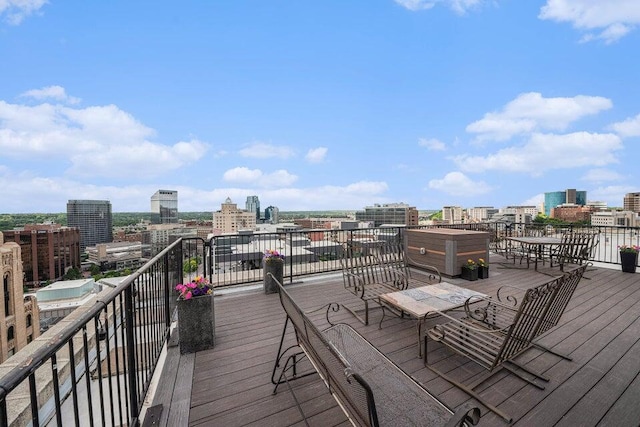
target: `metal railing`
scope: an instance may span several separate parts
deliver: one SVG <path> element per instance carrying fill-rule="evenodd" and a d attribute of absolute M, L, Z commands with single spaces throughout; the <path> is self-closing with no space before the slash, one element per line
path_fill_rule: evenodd
<path fill-rule="evenodd" d="M 330 230 L 324 229 L 255 234 L 249 233 L 230 236 L 216 236 L 207 241 L 200 238 L 184 238 L 185 263 L 195 261 L 190 271 L 185 266 L 185 275 L 192 277 L 201 274 L 209 278 L 215 286 L 223 286 L 255 283 L 263 280 L 262 256 L 266 250 L 277 250 L 285 255 L 284 279 L 292 282 L 296 277 L 341 270 L 340 259 L 343 255 L 345 244 L 356 242 L 366 245 L 382 241 L 403 241 L 405 229 L 452 228 L 485 231 L 489 232 L 493 243 L 506 237 L 533 235 L 560 236 L 567 231 L 589 231 L 597 233 L 596 240 L 597 244 L 592 255 L 592 261 L 607 263 L 620 263 L 618 245 L 640 245 L 640 228 L 626 227 L 582 226 L 554 226 L 529 223 L 483 222 L 479 223 L 409 227 L 393 227 L 341 230 Z"/>
<path fill-rule="evenodd" d="M 266 250 L 276 250 L 285 256 L 284 274 L 285 280 L 293 281 L 296 277 L 342 270 L 340 260 L 343 255 L 345 244 L 356 242 L 365 247 L 382 241 L 387 242 L 402 239 L 404 226 L 372 229 L 332 230 L 324 229 L 271 233 L 241 234 L 233 236 L 216 236 L 207 241 L 200 238 L 183 238 L 184 246 L 184 260 L 185 276 L 191 279 L 197 275 L 204 275 L 216 286 L 222 286 L 255 283 L 263 280 L 263 270 L 262 259 Z"/>
<path fill-rule="evenodd" d="M 163 348 L 169 336 L 175 298 L 171 297 L 174 285 L 182 280 L 182 240 L 177 240 L 112 290 L 100 293 L 94 305 L 85 311 L 72 313 L 30 345 L 38 347 L 21 360 L 20 352 L 11 358 L 17 365 L 0 377 L 0 425 L 34 426 L 47 425 L 67 426 L 94 425 L 104 426 L 139 425 L 141 408 Z"/>

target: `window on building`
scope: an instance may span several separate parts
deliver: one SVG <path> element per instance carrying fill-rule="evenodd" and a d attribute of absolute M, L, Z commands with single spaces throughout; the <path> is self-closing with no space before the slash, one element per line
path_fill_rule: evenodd
<path fill-rule="evenodd" d="M 31 343 L 33 339 L 31 334 L 30 333 L 27 337 L 27 344 Z"/>
<path fill-rule="evenodd" d="M 10 326 L 7 331 L 7 340 L 10 341 L 14 339 L 15 335 L 14 330 L 14 326 Z"/>
<path fill-rule="evenodd" d="M 30 314 L 28 314 L 26 318 L 26 325 L 27 327 L 31 327 L 32 325 L 32 315 Z"/>
<path fill-rule="evenodd" d="M 3 277 L 4 300 L 4 306 L 5 316 L 8 316 L 12 314 L 11 309 L 11 296 L 9 282 L 9 276 L 8 274 Z"/>

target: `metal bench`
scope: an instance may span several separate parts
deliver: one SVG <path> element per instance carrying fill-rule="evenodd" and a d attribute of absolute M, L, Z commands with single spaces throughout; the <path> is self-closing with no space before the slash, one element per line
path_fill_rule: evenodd
<path fill-rule="evenodd" d="M 526 291 L 518 307 L 490 298 L 476 298 L 469 300 L 465 306 L 465 317 L 455 318 L 445 313 L 438 313 L 449 321 L 434 326 L 425 336 L 425 364 L 434 372 L 478 400 L 489 409 L 509 422 L 512 418 L 484 400 L 474 389 L 501 369 L 506 369 L 525 381 L 540 389 L 545 388 L 534 380 L 550 381 L 546 377 L 518 363 L 514 359 L 523 352 L 533 346 L 538 346 L 547 351 L 552 351 L 532 341 L 557 324 L 586 268 L 587 264 Z M 442 344 L 459 354 L 464 356 L 486 369 L 487 373 L 481 376 L 471 385 L 461 383 L 429 364 L 428 357 L 428 342 L 429 338 Z M 535 377 L 527 377 L 523 372 Z"/>
<path fill-rule="evenodd" d="M 412 277 L 405 255 L 403 243 L 388 243 L 378 248 L 356 247 L 350 247 L 345 250 L 341 262 L 345 289 L 359 298 L 364 302 L 364 310 L 357 310 L 346 305 L 342 305 L 365 325 L 369 325 L 369 302 L 372 301 L 382 307 L 379 297 L 383 294 L 404 290 L 410 287 L 423 286 L 427 284 L 439 283 L 442 279 L 439 270 L 432 266 L 415 263 L 424 271 L 419 277 Z M 364 318 L 359 314 L 364 311 Z"/>
<path fill-rule="evenodd" d="M 451 426 L 476 425 L 481 413 L 477 407 L 463 406 L 454 413 L 416 381 L 403 371 L 355 330 L 346 324 L 335 324 L 322 331 L 315 326 L 293 300 L 285 289 L 278 283 L 280 301 L 286 313 L 286 318 L 271 380 L 275 385 L 274 394 L 280 384 L 287 383 L 297 403 L 289 381 L 309 375 L 318 373 L 333 396 L 352 423 L 357 426 Z M 289 323 L 294 328 L 296 344 L 285 349 L 285 337 Z M 306 359 L 314 368 L 302 373 L 301 362 Z M 327 309 L 327 318 L 330 309 L 337 310 L 338 304 L 331 304 Z M 301 406 L 297 404 L 300 412 L 304 416 Z"/>

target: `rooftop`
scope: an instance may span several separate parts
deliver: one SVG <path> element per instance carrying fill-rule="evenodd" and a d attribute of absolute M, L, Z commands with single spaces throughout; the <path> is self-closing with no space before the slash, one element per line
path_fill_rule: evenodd
<path fill-rule="evenodd" d="M 500 372 L 488 380 L 479 390 L 491 403 L 512 416 L 514 426 L 547 425 L 636 425 L 640 419 L 640 361 L 640 275 L 622 273 L 617 265 L 616 269 L 600 267 L 591 269 L 579 285 L 559 325 L 543 336 L 540 342 L 573 357 L 571 362 L 533 348 L 519 357 L 518 361 L 552 378 L 544 390 L 539 390 L 510 374 Z M 216 347 L 210 350 L 180 356 L 178 347 L 170 347 L 154 402 L 173 402 L 161 413 L 164 425 L 247 425 L 301 426 L 302 419 L 287 388 L 283 386 L 275 396 L 270 379 L 285 317 L 276 294 L 265 295 L 260 285 L 215 295 L 216 325 Z M 419 355 L 414 320 L 386 317 L 380 329 L 378 323 L 381 311 L 374 310 L 371 324 L 365 327 L 344 309 L 332 315 L 332 321 L 349 323 L 403 369 L 449 406 L 454 409 L 473 399 L 427 369 Z M 357 305 L 359 301 L 343 289 L 341 273 L 302 277 L 286 288 L 304 310 L 312 310 L 332 302 Z M 347 425 L 348 421 L 318 377 L 312 376 L 292 382 L 310 425 Z M 545 266 L 537 272 L 532 269 L 506 269 L 499 266 L 500 257 L 492 255 L 491 278 L 471 283 L 460 279 L 444 279 L 452 283 L 493 295 L 500 286 L 507 284 L 525 289 L 547 281 L 554 271 Z M 483 369 L 433 343 L 428 352 L 438 367 L 459 380 L 470 381 L 482 373 Z M 477 402 L 482 411 L 481 426 L 509 425 Z M 309 316 L 319 327 L 327 327 L 323 311 Z M 427 326 L 435 324 L 439 319 L 431 319 Z"/>

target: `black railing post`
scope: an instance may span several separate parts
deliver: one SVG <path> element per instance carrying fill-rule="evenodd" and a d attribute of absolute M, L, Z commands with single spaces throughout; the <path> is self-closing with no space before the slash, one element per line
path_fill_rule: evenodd
<path fill-rule="evenodd" d="M 125 290 L 125 309 L 126 313 L 125 317 L 126 333 L 127 363 L 129 367 L 128 373 L 130 410 L 133 415 L 134 423 L 138 424 L 139 408 L 137 385 L 137 373 L 135 349 L 136 348 L 135 339 L 135 323 L 134 319 L 135 313 L 134 295 L 133 288 L 135 282 L 131 282 Z"/>
<path fill-rule="evenodd" d="M 170 282 L 170 264 L 169 260 L 170 256 L 170 253 L 166 253 L 163 260 L 164 265 L 164 269 L 163 280 L 164 284 L 163 288 L 164 292 L 165 324 L 167 328 L 168 334 L 170 336 L 171 315 L 170 310 L 170 301 L 169 301 L 171 289 Z"/>

